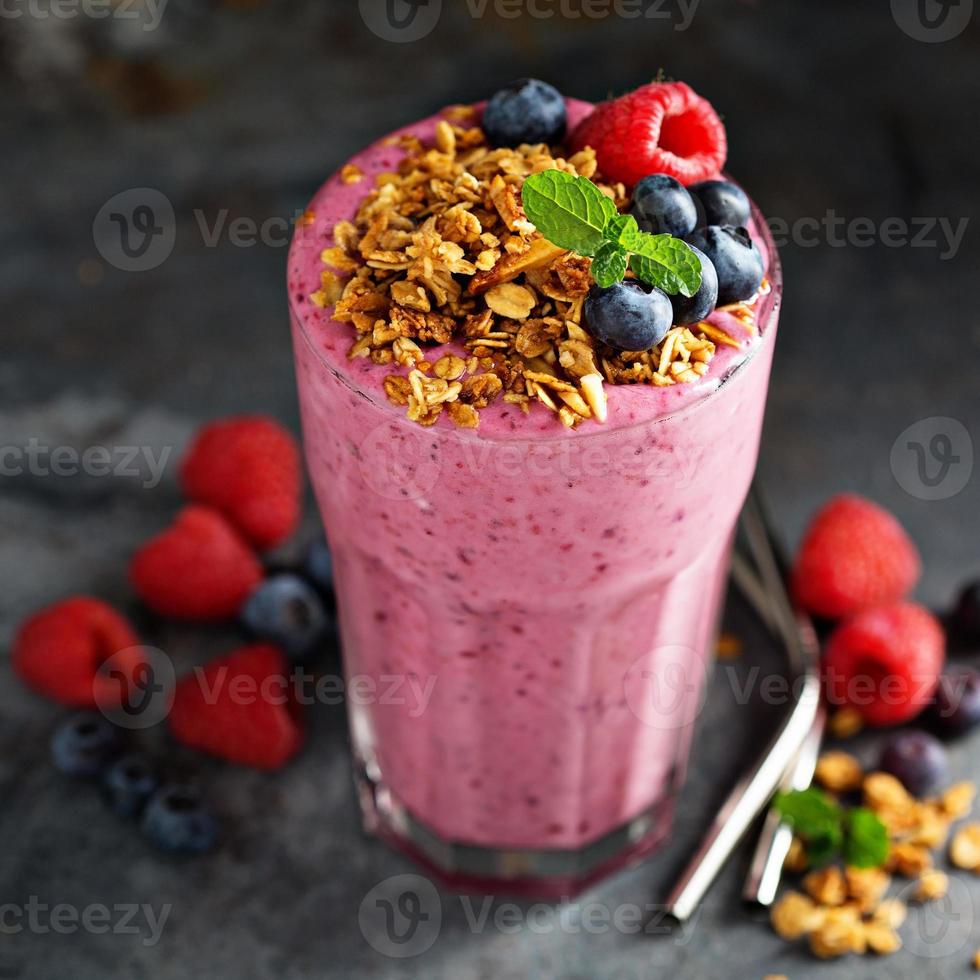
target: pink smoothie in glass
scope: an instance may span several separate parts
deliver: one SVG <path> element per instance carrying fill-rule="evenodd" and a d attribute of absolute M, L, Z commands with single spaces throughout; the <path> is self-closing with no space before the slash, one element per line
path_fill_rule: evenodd
<path fill-rule="evenodd" d="M 289 257 L 289 297 L 307 460 L 335 562 L 347 677 L 374 680 L 378 695 L 350 705 L 354 749 L 369 790 L 369 824 L 456 881 L 536 882 L 532 890 L 546 892 L 550 854 L 562 890 L 663 838 L 683 775 L 725 587 L 730 539 L 756 464 L 780 299 L 779 267 L 760 216 L 756 213 L 752 234 L 767 259 L 771 290 L 756 301 L 755 330 L 725 311 L 710 318 L 741 344 L 719 345 L 708 372 L 697 382 L 669 387 L 608 385 L 608 420 L 565 430 L 545 406 L 533 403 L 529 416 L 500 398 L 481 412 L 478 430 L 458 429 L 444 414 L 432 428 L 421 428 L 386 399 L 381 382 L 392 368 L 347 356 L 355 331 L 311 303 L 335 223 L 351 218 L 379 172 L 395 170 L 403 151 L 385 139 L 351 160 L 367 177 L 353 185 L 334 175 L 311 201 L 312 222 L 298 230 Z M 439 114 L 403 130 L 431 143 Z M 570 127 L 592 107 L 569 100 Z"/>

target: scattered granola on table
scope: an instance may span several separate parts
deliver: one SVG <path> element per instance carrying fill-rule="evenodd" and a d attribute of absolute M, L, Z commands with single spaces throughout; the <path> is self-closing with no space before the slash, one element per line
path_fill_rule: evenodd
<path fill-rule="evenodd" d="M 849 754 L 841 751 L 829 751 L 823 753 L 818 760 L 813 778 L 826 789 L 832 792 L 848 792 L 860 788 L 864 774 L 862 767 L 858 760 Z"/>
<path fill-rule="evenodd" d="M 802 891 L 786 890 L 770 911 L 772 929 L 786 941 L 806 940 L 812 953 L 819 958 L 836 958 L 850 953 L 888 955 L 902 948 L 899 930 L 907 916 L 907 901 L 923 903 L 945 899 L 949 888 L 949 874 L 934 867 L 938 852 L 944 847 L 953 823 L 970 813 L 977 788 L 970 782 L 955 783 L 938 796 L 917 800 L 890 773 L 872 772 L 859 779 L 860 763 L 844 752 L 826 752 L 818 764 L 818 779 L 826 788 L 841 787 L 840 792 L 862 791 L 863 803 L 884 825 L 889 840 L 885 862 L 880 866 L 859 867 L 831 864 L 807 871 L 801 882 Z M 980 873 L 980 823 L 965 823 L 956 830 L 949 845 L 949 860 L 954 866 Z M 795 836 L 785 870 L 800 873 L 806 870 L 806 845 Z M 896 877 L 912 880 L 900 890 L 904 899 L 887 895 Z"/>
<path fill-rule="evenodd" d="M 838 739 L 847 739 L 859 733 L 863 727 L 863 719 L 860 713 L 854 708 L 845 706 L 832 713 L 828 720 L 828 733 Z"/>
<path fill-rule="evenodd" d="M 950 845 L 949 857 L 951 862 L 955 867 L 980 873 L 980 824 L 971 822 L 962 826 L 955 834 Z"/>
<path fill-rule="evenodd" d="M 740 347 L 740 341 L 708 321 L 672 328 L 658 345 L 647 351 L 617 351 L 595 340 L 583 322 L 583 306 L 593 280 L 591 259 L 551 244 L 527 218 L 520 195 L 527 176 L 555 169 L 592 180 L 620 211 L 629 203 L 623 184 L 602 181 L 593 150 L 587 147 L 564 157 L 543 144 L 492 149 L 469 107 L 453 107 L 437 125 L 433 146 L 407 134 L 396 140 L 405 153 L 395 172 L 378 174 L 351 221 L 341 221 L 334 227 L 334 246 L 322 252 L 321 286 L 310 298 L 320 308 L 334 307 L 333 319 L 353 325 L 356 336 L 347 356 L 367 358 L 392 370 L 383 383 L 388 399 L 420 425 L 433 425 L 445 410 L 458 427 L 477 428 L 480 411 L 498 397 L 528 412 L 532 402 L 542 402 L 568 428 L 587 420 L 606 421 L 606 384 L 647 384 L 664 387 L 696 381 L 706 373 L 719 344 Z M 740 302 L 727 309 L 749 331 L 755 330 L 753 303 Z M 340 174 L 345 184 L 362 181 L 364 174 L 349 165 Z M 429 345 L 442 345 L 433 364 L 428 358 Z"/>
<path fill-rule="evenodd" d="M 920 875 L 914 895 L 915 901 L 926 902 L 942 898 L 948 893 L 949 880 L 947 874 L 938 870 L 929 870 Z"/>
<path fill-rule="evenodd" d="M 728 632 L 724 632 L 719 635 L 716 647 L 716 653 L 719 659 L 726 660 L 733 660 L 738 658 L 742 655 L 743 649 L 743 644 L 741 638 L 734 634 Z"/>

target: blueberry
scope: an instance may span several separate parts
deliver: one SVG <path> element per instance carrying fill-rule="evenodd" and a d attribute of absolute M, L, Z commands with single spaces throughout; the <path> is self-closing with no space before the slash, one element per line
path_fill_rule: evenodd
<path fill-rule="evenodd" d="M 962 589 L 953 613 L 951 625 L 956 638 L 968 643 L 980 643 L 980 580 L 966 584 Z"/>
<path fill-rule="evenodd" d="M 284 572 L 269 577 L 249 596 L 242 610 L 241 619 L 246 628 L 257 636 L 281 647 L 289 657 L 302 658 L 311 654 L 324 639 L 330 627 L 330 619 L 320 596 L 308 582 L 294 573 Z"/>
<path fill-rule="evenodd" d="M 654 174 L 645 177 L 636 184 L 633 194 L 633 202 L 630 213 L 635 217 L 641 230 L 654 234 L 666 234 L 681 237 L 693 231 L 697 225 L 698 212 L 693 199 L 687 189 L 677 179 L 665 174 Z"/>
<path fill-rule="evenodd" d="M 102 786 L 105 799 L 112 812 L 124 817 L 135 817 L 142 811 L 147 801 L 157 788 L 157 779 L 155 771 L 149 761 L 141 755 L 132 754 L 122 757 L 114 763 L 104 772 Z"/>
<path fill-rule="evenodd" d="M 751 211 L 750 199 L 741 188 L 729 182 L 718 180 L 708 180 L 693 185 L 688 188 L 694 200 L 698 214 L 698 228 L 711 225 L 743 227 L 748 224 Z"/>
<path fill-rule="evenodd" d="M 658 289 L 648 290 L 634 280 L 625 280 L 609 287 L 592 286 L 584 303 L 584 315 L 594 336 L 602 342 L 617 350 L 640 351 L 649 350 L 660 342 L 672 325 L 673 313 L 669 297 Z"/>
<path fill-rule="evenodd" d="M 705 253 L 714 265 L 719 285 L 717 304 L 723 306 L 750 298 L 759 290 L 764 274 L 764 262 L 761 254 L 751 239 L 746 229 L 726 226 L 711 226 L 698 230 L 685 237 L 685 241 Z"/>
<path fill-rule="evenodd" d="M 879 769 L 889 773 L 901 781 L 908 791 L 916 796 L 923 796 L 948 777 L 948 762 L 945 748 L 936 738 L 922 731 L 911 731 L 894 735 L 886 745 L 880 759 Z"/>
<path fill-rule="evenodd" d="M 950 668 L 941 675 L 936 691 L 932 714 L 937 729 L 941 734 L 954 735 L 964 734 L 980 724 L 980 670 L 967 666 L 955 666 Z"/>
<path fill-rule="evenodd" d="M 551 145 L 558 143 L 563 139 L 567 126 L 567 112 L 564 98 L 553 86 L 536 79 L 521 79 L 494 94 L 484 109 L 482 126 L 489 142 L 494 147 L 515 147 L 523 143 L 534 144 L 543 143 Z"/>
<path fill-rule="evenodd" d="M 51 757 L 56 768 L 69 775 L 88 778 L 99 775 L 119 749 L 121 740 L 119 730 L 103 716 L 90 712 L 83 712 L 72 716 L 55 730 L 51 740 Z"/>
<path fill-rule="evenodd" d="M 218 821 L 205 804 L 198 789 L 192 785 L 180 784 L 163 787 L 150 798 L 143 815 L 142 824 L 143 831 L 153 844 L 161 850 L 179 853 L 202 853 L 213 849 L 218 840 L 220 829 Z"/>
<path fill-rule="evenodd" d="M 699 289 L 693 297 L 688 298 L 679 293 L 669 297 L 673 310 L 673 322 L 678 325 L 690 324 L 702 321 L 714 310 L 718 295 L 718 278 L 713 264 L 702 251 L 692 246 L 701 263 L 702 281 Z"/>
<path fill-rule="evenodd" d="M 333 560 L 328 546 L 325 537 L 321 536 L 310 545 L 303 559 L 303 570 L 306 576 L 323 595 L 331 595 L 333 590 Z"/>

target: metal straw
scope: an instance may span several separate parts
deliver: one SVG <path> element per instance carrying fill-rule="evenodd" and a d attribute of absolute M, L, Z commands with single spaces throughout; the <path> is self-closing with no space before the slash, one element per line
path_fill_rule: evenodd
<path fill-rule="evenodd" d="M 742 894 L 747 902 L 767 907 L 774 902 L 782 875 L 783 867 L 793 839 L 792 829 L 782 821 L 775 810 L 770 810 L 765 819 L 748 871 Z M 826 723 L 826 711 L 821 703 L 803 746 L 794 762 L 787 771 L 780 787 L 784 791 L 806 789 L 812 782 Z M 781 579 L 785 582 L 788 575 L 788 563 L 782 545 L 760 493 L 756 490 L 752 495 L 750 521 L 757 532 L 763 530 L 771 546 L 771 552 Z M 794 611 L 801 643 L 799 647 L 805 662 L 792 665 L 798 670 L 816 672 L 819 668 L 819 644 L 812 621 L 804 611 L 796 607 Z M 770 603 L 767 609 L 757 605 L 757 610 L 764 620 L 771 617 L 772 607 Z M 739 585 L 750 602 L 757 604 L 758 594 Z"/>
<path fill-rule="evenodd" d="M 698 907 L 708 889 L 752 822 L 766 806 L 786 773 L 798 757 L 817 716 L 819 708 L 819 677 L 809 644 L 802 637 L 806 623 L 798 620 L 792 608 L 757 500 L 752 492 L 743 512 L 742 519 L 759 572 L 764 592 L 769 597 L 773 624 L 785 644 L 799 683 L 799 697 L 763 754 L 749 772 L 738 781 L 716 816 L 701 844 L 666 900 L 666 911 L 679 921 L 686 921 Z"/>
<path fill-rule="evenodd" d="M 742 894 L 746 901 L 768 907 L 774 902 L 781 880 L 783 867 L 793 839 L 792 829 L 782 821 L 776 809 L 771 809 L 767 815 L 749 868 Z M 796 761 L 784 778 L 780 788 L 785 791 L 806 789 L 811 784 L 823 736 L 825 721 L 825 711 L 821 705 Z"/>

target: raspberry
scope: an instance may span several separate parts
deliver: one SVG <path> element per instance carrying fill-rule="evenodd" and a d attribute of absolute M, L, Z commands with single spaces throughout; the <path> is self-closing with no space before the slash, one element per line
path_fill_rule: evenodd
<path fill-rule="evenodd" d="M 101 665 L 111 657 L 113 670 L 123 672 L 124 677 L 130 677 L 144 658 L 139 648 L 140 641 L 127 620 L 109 605 L 95 598 L 80 596 L 64 600 L 37 612 L 22 624 L 14 640 L 12 652 L 12 666 L 23 681 L 40 693 L 67 705 L 90 708 L 119 697 L 119 676 L 111 677 L 99 673 Z"/>
<path fill-rule="evenodd" d="M 302 747 L 304 736 L 298 705 L 289 693 L 287 681 L 287 661 L 279 649 L 266 643 L 243 647 L 212 662 L 202 671 L 196 671 L 178 683 L 169 719 L 171 733 L 178 742 L 232 762 L 264 769 L 279 769 Z"/>
<path fill-rule="evenodd" d="M 191 504 L 181 511 L 172 525 L 142 546 L 133 558 L 130 567 L 130 577 L 136 591 L 148 606 L 161 615 L 190 620 L 219 620 L 235 616 L 246 598 L 263 578 L 263 568 L 244 539 L 216 510 Z"/>
<path fill-rule="evenodd" d="M 853 494 L 843 494 L 829 500 L 813 518 L 805 534 L 796 558 L 792 575 L 792 587 L 797 600 L 808 610 L 820 616 L 834 618 L 849 616 L 876 605 L 900 601 L 909 594 L 917 582 L 921 568 L 918 552 L 902 527 L 892 515 L 869 500 Z"/>
<path fill-rule="evenodd" d="M 294 437 L 274 420 L 261 416 L 236 416 L 206 425 L 198 432 L 181 464 L 180 476 L 184 490 L 191 499 L 220 510 L 235 526 L 259 548 L 270 548 L 281 544 L 298 526 L 301 507 L 301 475 L 299 450 Z"/>
<path fill-rule="evenodd" d="M 945 660 L 945 638 L 941 625 L 934 615 L 924 608 L 913 603 L 896 603 L 867 610 L 838 626 L 827 643 L 823 666 L 827 699 L 833 704 L 848 704 L 855 708 L 869 724 L 879 726 L 901 724 L 915 717 L 931 702 Z"/>
<path fill-rule="evenodd" d="M 623 97 L 602 103 L 576 127 L 569 140 L 574 152 L 590 145 L 596 152 L 600 172 L 607 179 L 633 186 L 644 177 L 656 173 L 668 174 L 686 186 L 714 177 L 723 169 L 727 153 L 727 138 L 723 124 L 711 104 L 682 82 L 660 83 L 656 82 L 641 87 Z"/>

